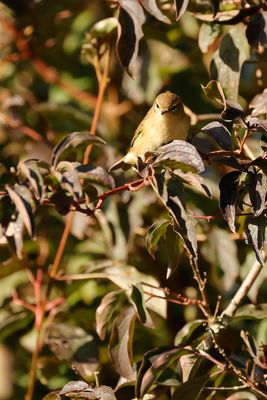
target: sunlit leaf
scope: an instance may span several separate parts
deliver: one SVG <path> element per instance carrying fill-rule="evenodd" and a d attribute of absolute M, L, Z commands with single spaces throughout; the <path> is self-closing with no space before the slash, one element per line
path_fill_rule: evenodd
<path fill-rule="evenodd" d="M 267 303 L 264 303 L 260 304 L 250 304 L 242 305 L 238 308 L 236 313 L 235 314 L 234 318 L 247 319 L 264 319 L 266 318 L 267 308 Z"/>
<path fill-rule="evenodd" d="M 152 165 L 156 167 L 160 165 L 167 166 L 173 169 L 180 169 L 184 171 L 189 171 L 201 173 L 205 170 L 203 162 L 199 154 L 194 146 L 182 140 L 175 140 L 165 145 L 160 147 L 157 151 L 159 154 Z"/>
<path fill-rule="evenodd" d="M 121 290 L 118 290 L 110 292 L 103 297 L 99 306 L 97 307 L 96 312 L 96 331 L 99 337 L 103 340 L 105 339 L 107 327 L 114 313 L 116 304 L 118 300 L 119 295 L 121 294 Z"/>
<path fill-rule="evenodd" d="M 252 207 L 254 216 L 257 217 L 262 213 L 265 208 L 265 201 L 267 193 L 267 176 L 263 173 L 259 171 L 260 172 L 249 172 L 247 176 L 248 182 L 248 192 Z"/>
<path fill-rule="evenodd" d="M 172 173 L 173 175 L 178 177 L 184 182 L 196 190 L 208 197 L 211 198 L 212 196 L 211 192 L 207 184 L 206 184 L 204 179 L 199 175 L 193 173 L 189 171 L 190 172 L 184 172 L 180 170 L 174 170 Z"/>
<path fill-rule="evenodd" d="M 265 238 L 265 230 L 267 223 L 267 219 L 263 216 L 261 216 L 257 218 L 248 217 L 246 220 L 246 225 L 245 229 L 246 237 L 246 243 L 250 245 L 253 249 L 255 253 L 257 259 L 259 263 L 263 266 L 264 266 L 264 261 L 262 253 L 262 249 L 264 244 Z"/>
<path fill-rule="evenodd" d="M 201 130 L 209 135 L 211 135 L 215 140 L 223 149 L 228 150 L 232 150 L 232 145 L 231 134 L 227 128 L 221 123 L 216 121 L 215 121 L 208 124 L 201 128 Z"/>
<path fill-rule="evenodd" d="M 225 175 L 221 180 L 219 184 L 220 192 L 220 209 L 232 232 L 235 232 L 235 213 L 236 215 L 235 206 L 237 198 L 238 179 L 240 175 L 241 171 L 232 171 Z"/>
<path fill-rule="evenodd" d="M 189 1 L 190 0 L 175 0 L 176 14 L 176 20 L 178 21 L 185 12 L 187 8 Z"/>
<path fill-rule="evenodd" d="M 199 47 L 202 52 L 203 53 L 207 53 L 208 51 L 212 46 L 220 34 L 221 30 L 220 26 L 216 24 L 212 24 L 202 23 L 200 27 L 198 39 L 198 43 Z"/>
<path fill-rule="evenodd" d="M 135 323 L 136 315 L 135 311 L 133 307 L 129 307 L 121 312 L 114 322 L 111 336 L 109 346 L 109 351 L 111 358 L 118 373 L 129 381 L 134 380 L 135 378 L 135 373 L 133 368 L 132 351 L 132 344 L 134 327 Z"/>
<path fill-rule="evenodd" d="M 190 339 L 192 335 L 195 331 L 197 329 L 204 324 L 205 320 L 201 319 L 197 319 L 189 322 L 182 327 L 176 335 L 174 340 L 174 344 L 177 346 L 182 346 L 187 344 L 187 343 Z"/>
<path fill-rule="evenodd" d="M 55 166 L 58 162 L 60 157 L 64 151 L 70 147 L 74 148 L 83 143 L 86 143 L 87 145 L 95 143 L 101 144 L 105 144 L 104 140 L 94 135 L 92 135 L 85 131 L 86 132 L 74 132 L 70 134 L 65 137 L 57 144 L 53 150 L 52 161 L 52 165 L 54 165 Z"/>
<path fill-rule="evenodd" d="M 256 95 L 252 100 L 249 105 L 250 108 L 253 108 L 252 115 L 253 116 L 257 116 L 262 115 L 267 113 L 267 88 L 265 88 L 262 93 Z"/>
<path fill-rule="evenodd" d="M 152 15 L 157 19 L 165 23 L 170 23 L 170 21 L 168 17 L 163 14 L 157 4 L 156 0 L 142 0 L 142 6 Z"/>
<path fill-rule="evenodd" d="M 26 160 L 19 163 L 17 168 L 20 173 L 24 175 L 29 182 L 34 193 L 36 198 L 39 200 L 41 200 L 44 188 L 44 181 L 42 175 L 39 170 L 36 160 Z"/>
<path fill-rule="evenodd" d="M 16 185 L 13 189 L 6 184 L 6 189 L 13 203 L 15 204 L 17 211 L 20 215 L 22 219 L 30 237 L 34 236 L 34 226 L 33 211 L 32 194 L 26 186 L 22 185 Z"/>
<path fill-rule="evenodd" d="M 228 98 L 232 100 L 236 101 L 238 97 L 238 90 L 241 70 L 243 63 L 249 58 L 249 46 L 245 34 L 245 27 L 239 25 L 230 29 L 226 35 L 223 38 L 221 42 L 220 47 L 214 54 L 210 69 L 212 78 L 218 80 L 221 84 Z"/>
<path fill-rule="evenodd" d="M 207 97 L 211 100 L 217 103 L 218 106 L 225 106 L 226 102 L 225 96 L 222 88 L 220 83 L 219 82 L 215 80 L 210 80 L 206 86 L 201 85 L 202 89 Z"/>
<path fill-rule="evenodd" d="M 133 76 L 134 72 L 134 68 L 136 61 L 138 53 L 139 43 L 143 35 L 142 25 L 143 25 L 145 21 L 145 17 L 144 12 L 142 7 L 138 1 L 128 0 L 119 0 L 120 9 L 119 10 L 119 25 L 118 29 L 117 52 L 119 60 L 123 68 L 125 68 L 129 75 Z"/>

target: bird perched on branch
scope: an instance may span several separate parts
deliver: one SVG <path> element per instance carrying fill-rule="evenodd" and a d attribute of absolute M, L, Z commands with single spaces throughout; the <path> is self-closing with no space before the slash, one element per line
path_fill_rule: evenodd
<path fill-rule="evenodd" d="M 186 140 L 188 133 L 190 123 L 190 119 L 186 113 L 185 113 L 183 104 L 179 96 L 169 91 L 167 91 L 157 96 L 152 106 L 149 110 L 146 115 L 137 128 L 131 142 L 129 151 L 126 155 L 112 166 L 108 171 L 112 171 L 120 168 L 126 170 L 133 166 L 138 165 L 139 161 L 145 162 L 146 157 L 146 153 L 151 153 L 155 151 L 161 146 L 175 139 Z"/>

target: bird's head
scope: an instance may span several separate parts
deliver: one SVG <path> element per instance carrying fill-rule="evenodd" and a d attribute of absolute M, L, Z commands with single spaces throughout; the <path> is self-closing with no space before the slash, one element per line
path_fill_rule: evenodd
<path fill-rule="evenodd" d="M 176 113 L 181 107 L 182 103 L 180 97 L 173 93 L 169 91 L 167 91 L 158 95 L 155 100 L 154 105 L 155 111 L 161 115 L 163 115 L 166 113 Z"/>

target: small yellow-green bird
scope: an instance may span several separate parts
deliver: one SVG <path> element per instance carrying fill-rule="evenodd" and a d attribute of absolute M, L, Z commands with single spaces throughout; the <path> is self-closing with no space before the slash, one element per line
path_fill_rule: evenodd
<path fill-rule="evenodd" d="M 109 171 L 115 170 L 121 168 L 125 170 L 138 164 L 140 158 L 144 163 L 146 154 L 156 151 L 161 146 L 175 139 L 186 140 L 190 124 L 190 117 L 185 113 L 183 104 L 179 96 L 169 91 L 167 91 L 157 96 L 152 106 L 149 110 L 146 115 L 137 128 L 130 145 L 130 148 L 126 155 L 112 166 Z"/>

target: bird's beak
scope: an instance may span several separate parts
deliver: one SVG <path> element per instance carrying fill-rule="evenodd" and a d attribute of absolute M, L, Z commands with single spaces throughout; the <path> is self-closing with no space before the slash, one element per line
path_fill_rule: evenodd
<path fill-rule="evenodd" d="M 163 109 L 160 111 L 161 115 L 165 114 L 168 110 L 169 109 Z"/>

